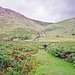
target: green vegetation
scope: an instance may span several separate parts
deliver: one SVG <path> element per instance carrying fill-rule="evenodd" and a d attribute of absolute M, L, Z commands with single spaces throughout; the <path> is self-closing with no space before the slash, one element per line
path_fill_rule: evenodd
<path fill-rule="evenodd" d="M 39 64 L 39 66 L 36 71 L 35 74 L 36 75 L 74 75 L 75 73 L 75 69 L 70 65 L 72 64 L 65 61 L 64 60 L 54 56 L 50 53 L 45 52 L 44 50 L 40 50 L 37 54 L 34 55 L 36 59 Z M 38 58 L 39 58 L 39 59 L 38 60 Z"/>
<path fill-rule="evenodd" d="M 8 42 L 1 42 L 0 45 L 0 74 L 5 75 L 3 74 L 8 75 L 13 75 L 11 74 L 16 75 L 21 75 L 22 73 L 22 75 L 34 73 L 36 69 L 38 66 L 38 64 L 34 61 L 34 57 L 31 55 L 37 53 L 38 50 L 37 45 L 31 45 L 31 43 L 19 42 L 20 43 L 16 42 L 10 42 L 12 43 Z"/>
<path fill-rule="evenodd" d="M 67 39 L 65 40 L 70 39 L 75 39 L 75 18 L 73 18 L 66 20 L 56 23 L 52 24 L 47 22 L 43 22 L 35 20 L 30 19 L 22 15 L 21 14 L 14 11 L 8 10 L 9 9 L 0 8 L 0 10 L 2 11 L 1 15 L 0 13 L 1 17 L 3 16 L 3 18 L 0 19 L 0 34 L 1 38 L 0 36 L 0 41 L 9 40 L 13 41 L 13 39 L 17 39 L 24 40 L 30 39 L 31 41 L 31 36 L 34 35 L 37 37 L 39 37 L 40 41 L 47 40 L 47 39 L 50 40 L 55 40 L 53 39 L 57 40 L 62 39 L 60 40 Z M 59 37 L 56 36 L 58 35 Z M 7 14 L 4 14 L 5 13 Z"/>
<path fill-rule="evenodd" d="M 42 42 L 28 41 L 24 41 L 14 42 L 10 41 L 8 42 L 0 42 L 0 66 L 1 64 L 0 69 L 0 74 L 9 75 L 16 74 L 20 75 L 20 74 L 24 75 L 22 74 L 26 75 L 24 74 L 33 75 L 57 75 L 59 74 L 64 75 L 62 74 L 67 75 L 74 75 L 75 72 L 74 63 L 73 61 L 63 61 L 65 60 L 58 57 L 59 56 L 55 57 L 56 56 L 52 55 L 52 52 L 57 53 L 55 52 L 59 53 L 60 56 L 60 51 L 64 52 L 63 51 L 62 49 L 61 51 L 61 48 L 65 48 L 66 47 L 65 51 L 64 49 L 65 53 L 65 54 L 69 52 L 72 54 L 73 52 L 74 54 L 75 44 L 74 42 L 69 43 L 71 42 L 60 42 L 62 43 L 57 42 Z M 43 45 L 45 45 L 43 44 L 47 43 L 48 47 L 47 46 L 47 50 L 45 53 Z M 71 50 L 70 51 L 70 46 L 73 49 Z M 73 60 L 74 60 L 73 58 L 75 57 L 74 55 L 72 59 Z M 58 45 L 60 44 L 64 46 L 62 46 Z M 59 51 L 56 50 L 59 48 Z"/>
<path fill-rule="evenodd" d="M 63 39 L 61 40 L 66 39 L 75 39 L 75 18 L 73 18 L 63 21 L 53 24 L 47 26 L 41 31 L 45 32 L 46 36 L 41 39 L 52 39 L 50 40 L 57 39 Z M 59 35 L 59 37 L 56 37 L 56 35 Z"/>
<path fill-rule="evenodd" d="M 65 46 L 60 45 L 58 46 L 54 46 L 50 48 L 49 53 L 51 53 L 55 56 L 58 57 L 63 58 L 68 62 L 72 62 L 73 64 L 74 69 L 75 67 L 75 47 Z"/>
<path fill-rule="evenodd" d="M 69 62 L 65 61 L 63 61 L 65 60 L 58 57 L 54 57 L 56 56 L 52 55 L 52 51 L 54 51 L 56 50 L 52 48 L 55 48 L 55 46 L 58 48 L 60 44 L 64 46 L 63 47 L 67 46 L 71 46 L 74 50 L 75 52 L 74 46 L 75 48 L 75 42 L 70 42 L 72 41 L 68 42 L 63 42 L 59 43 L 57 42 L 51 43 L 47 42 L 48 46 L 47 48 L 47 52 L 46 52 L 43 50 L 42 49 L 38 51 L 38 53 L 34 55 L 37 61 L 40 65 L 37 69 L 35 73 L 35 75 L 59 75 L 57 74 L 62 75 L 74 75 L 75 74 L 74 70 L 75 72 L 75 69 L 73 65 L 75 64 L 73 63 L 72 65 L 72 62 L 68 61 Z M 62 50 L 60 49 L 59 49 L 60 51 Z M 58 52 L 58 51 L 57 50 L 57 52 Z M 74 52 L 73 51 L 73 53 L 74 53 Z M 39 59 L 38 60 L 38 58 L 39 58 Z"/>
<path fill-rule="evenodd" d="M 19 13 L 12 11 L 8 9 L 3 9 L 5 8 L 0 7 L 0 41 L 0 75 L 75 75 L 75 18 L 73 18 L 57 23 L 49 25 L 47 25 L 51 23 L 49 23 L 43 22 L 30 19 L 24 16 Z M 43 45 L 46 43 L 47 43 L 47 50 L 45 53 Z"/>
<path fill-rule="evenodd" d="M 0 41 L 3 41 L 4 38 L 7 38 L 12 41 L 13 39 L 17 39 L 17 38 L 21 40 L 24 40 L 31 39 L 32 34 L 33 35 L 36 35 L 37 38 L 39 35 L 37 31 L 36 29 L 35 31 L 35 27 L 32 25 L 34 25 L 36 24 L 32 24 L 31 23 L 27 25 L 27 27 L 25 24 L 23 29 L 22 27 L 24 26 L 21 27 L 17 26 L 16 25 L 12 26 L 12 24 L 8 25 L 5 23 L 4 23 L 0 24 L 1 27 L 2 26 L 4 26 L 0 28 L 2 29 L 0 29 L 0 34 L 1 38 L 0 36 Z M 33 27 L 31 27 L 30 24 L 31 24 Z M 6 25 L 7 26 L 5 26 L 2 25 Z M 5 28 L 3 28 L 3 27 L 7 27 Z M 16 28 L 13 27 L 15 26 Z M 15 24 L 15 23 L 14 22 L 14 24 Z M 29 25 L 29 26 L 28 26 L 28 25 Z"/>

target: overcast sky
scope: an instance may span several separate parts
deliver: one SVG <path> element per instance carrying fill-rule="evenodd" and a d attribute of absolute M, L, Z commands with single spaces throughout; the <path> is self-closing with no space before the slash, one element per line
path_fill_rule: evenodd
<path fill-rule="evenodd" d="M 75 17 L 75 0 L 0 0 L 0 6 L 2 7 L 11 9 L 20 13 L 26 16 L 27 17 L 37 20 L 48 22 L 57 22 L 67 19 Z"/>

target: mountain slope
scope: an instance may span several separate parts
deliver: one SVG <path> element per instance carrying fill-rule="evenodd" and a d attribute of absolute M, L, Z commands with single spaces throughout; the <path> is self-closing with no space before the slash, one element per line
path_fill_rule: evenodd
<path fill-rule="evenodd" d="M 72 19 L 65 20 L 51 25 L 47 26 L 42 30 L 47 36 L 44 38 L 47 39 L 45 38 L 54 39 L 67 38 L 65 39 L 69 38 L 73 38 L 71 39 L 75 38 L 75 18 L 70 18 Z"/>
<path fill-rule="evenodd" d="M 26 39 L 30 39 L 33 34 L 33 37 L 41 37 L 40 40 L 42 39 L 44 40 L 49 39 L 47 40 L 55 39 L 66 38 L 70 38 L 74 39 L 73 38 L 75 39 L 75 18 L 73 18 L 59 22 L 54 24 L 46 22 L 43 22 L 35 20 L 28 18 L 23 15 L 20 14 L 20 13 L 13 11 L 9 9 L 7 9 L 0 7 L 0 41 L 6 39 L 12 40 L 13 39 L 17 39 L 17 38 L 25 40 Z"/>
<path fill-rule="evenodd" d="M 54 24 L 49 22 L 44 22 L 35 20 L 32 20 L 39 24 L 45 26 L 52 24 Z"/>
<path fill-rule="evenodd" d="M 17 13 L 17 12 L 7 9 L 0 7 L 0 25 L 2 22 L 5 23 L 9 27 L 8 25 L 10 25 L 11 24 L 12 27 L 12 24 L 15 24 L 15 25 L 13 25 L 13 28 L 17 28 L 18 27 L 19 28 L 19 27 L 26 27 L 27 29 L 28 27 L 31 28 L 32 26 L 33 25 L 33 28 L 41 28 L 42 26 L 39 25 L 39 24 L 36 23 L 32 20 L 24 16 L 24 15 L 21 15 L 20 13 Z M 36 24 L 36 25 L 33 25 L 33 24 Z M 1 26 L 0 28 L 2 28 Z M 31 23 L 31 24 L 30 24 Z M 32 25 L 31 24 L 32 24 Z"/>
<path fill-rule="evenodd" d="M 26 36 L 27 37 L 28 35 L 29 39 L 31 35 L 35 34 L 36 36 L 40 36 L 38 34 L 41 30 L 41 29 L 45 27 L 41 25 L 34 20 L 28 18 L 23 15 L 20 14 L 20 13 L 13 11 L 12 10 L 0 7 L 0 39 L 2 40 L 4 38 L 9 38 L 9 40 L 11 36 L 12 38 L 19 36 L 17 37 L 25 37 Z M 12 37 L 13 35 L 14 37 Z"/>

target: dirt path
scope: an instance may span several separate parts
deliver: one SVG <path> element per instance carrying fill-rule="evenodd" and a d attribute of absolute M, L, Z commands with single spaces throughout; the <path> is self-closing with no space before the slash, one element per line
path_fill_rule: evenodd
<path fill-rule="evenodd" d="M 54 55 L 49 54 L 43 50 L 39 50 L 37 54 L 34 55 L 37 62 L 40 64 L 36 71 L 37 72 L 33 75 L 75 75 L 75 69 L 70 65 L 72 64 L 68 63 L 62 59 L 52 56 Z"/>

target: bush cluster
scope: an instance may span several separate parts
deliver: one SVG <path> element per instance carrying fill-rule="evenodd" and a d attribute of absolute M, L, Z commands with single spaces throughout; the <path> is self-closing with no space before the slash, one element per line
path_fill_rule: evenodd
<path fill-rule="evenodd" d="M 75 67 L 75 47 L 66 46 L 58 45 L 60 46 L 56 46 L 50 47 L 51 48 L 47 51 L 53 54 L 52 55 L 56 56 L 57 57 L 63 58 L 64 59 L 68 62 L 72 62 L 73 67 Z"/>
<path fill-rule="evenodd" d="M 7 44 L 4 46 L 5 45 L 0 45 L 0 75 L 26 75 L 31 74 L 37 70 L 35 69 L 39 66 L 38 65 L 34 60 L 34 56 L 33 58 L 32 54 L 35 54 L 38 50 L 36 46 L 34 48 L 34 44 L 32 47 L 30 44 L 21 44 L 23 45 L 19 44 L 19 46 L 17 43 L 17 45 L 10 43 L 12 44 Z"/>

